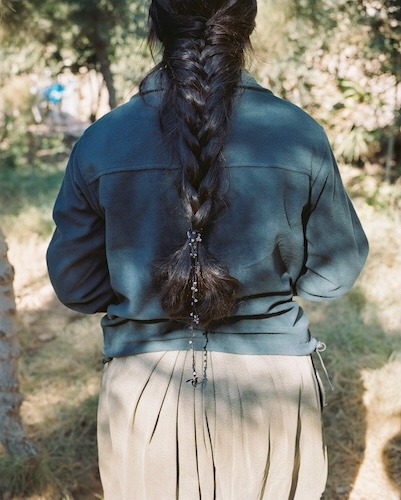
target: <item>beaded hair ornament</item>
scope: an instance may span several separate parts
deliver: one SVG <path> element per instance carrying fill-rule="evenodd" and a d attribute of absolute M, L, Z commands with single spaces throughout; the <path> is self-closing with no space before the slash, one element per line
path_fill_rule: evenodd
<path fill-rule="evenodd" d="M 196 334 L 195 328 L 199 326 L 200 320 L 197 310 L 197 304 L 199 300 L 198 276 L 199 272 L 199 245 L 202 241 L 202 236 L 201 231 L 191 229 L 187 231 L 189 254 L 191 261 L 191 270 L 190 274 L 191 288 L 191 307 L 189 328 L 192 332 L 191 337 L 189 340 L 189 345 L 192 355 L 192 378 L 186 381 L 191 383 L 195 388 L 199 382 L 199 376 L 196 369 L 195 356 L 194 341 Z M 206 341 L 204 348 L 203 369 L 203 378 L 202 383 L 206 383 L 207 343 L 207 333 L 205 333 Z"/>

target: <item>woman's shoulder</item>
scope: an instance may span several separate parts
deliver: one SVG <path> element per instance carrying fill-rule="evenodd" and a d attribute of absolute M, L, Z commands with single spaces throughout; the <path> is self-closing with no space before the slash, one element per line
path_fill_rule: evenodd
<path fill-rule="evenodd" d="M 250 116 L 259 117 L 262 123 L 264 122 L 270 125 L 274 123 L 279 127 L 299 128 L 304 129 L 311 129 L 320 135 L 322 131 L 322 127 L 309 113 L 296 104 L 282 97 L 276 95 L 269 89 L 262 85 L 248 72 L 243 72 L 241 76 L 241 86 L 244 90 L 243 94 L 245 102 L 242 111 Z"/>
<path fill-rule="evenodd" d="M 77 157 L 83 171 L 87 172 L 87 178 L 94 178 L 99 176 L 99 172 L 106 173 L 122 167 L 133 165 L 140 166 L 154 162 L 156 153 L 161 142 L 157 114 L 157 109 L 144 103 L 141 97 L 137 94 L 127 102 L 114 109 L 99 119 L 88 128 L 80 138 L 77 145 Z"/>
<path fill-rule="evenodd" d="M 241 84 L 242 90 L 234 115 L 232 131 L 233 143 L 244 145 L 242 149 L 246 148 L 245 144 L 251 145 L 252 155 L 258 153 L 261 158 L 270 157 L 273 150 L 277 162 L 279 154 L 282 161 L 292 158 L 304 158 L 308 164 L 310 155 L 320 157 L 327 148 L 327 139 L 323 128 L 311 115 L 295 104 L 276 95 L 268 89 L 259 84 L 249 73 L 242 76 Z"/>
<path fill-rule="evenodd" d="M 148 116 L 153 113 L 151 107 L 145 106 L 139 94 L 136 93 L 126 102 L 108 112 L 98 119 L 87 128 L 84 133 L 85 140 L 88 140 L 94 136 L 97 136 L 106 134 L 117 135 L 128 127 L 135 125 L 135 121 L 139 121 L 144 118 L 144 115 Z"/>

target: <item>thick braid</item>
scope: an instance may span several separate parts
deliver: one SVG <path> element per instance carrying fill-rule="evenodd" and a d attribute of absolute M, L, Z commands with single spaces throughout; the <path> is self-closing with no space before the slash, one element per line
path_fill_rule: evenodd
<path fill-rule="evenodd" d="M 228 316 L 233 311 L 240 286 L 237 280 L 228 274 L 227 269 L 210 255 L 206 247 L 207 232 L 222 204 L 221 183 L 224 164 L 223 151 L 226 140 L 233 102 L 244 61 L 244 51 L 254 26 L 257 3 L 253 0 L 153 0 L 150 9 L 150 40 L 160 40 L 164 48 L 163 59 L 157 69 L 162 69 L 164 94 L 159 111 L 161 125 L 167 142 L 174 145 L 181 168 L 180 195 L 189 228 L 187 242 L 158 269 L 161 289 L 161 303 L 169 317 L 207 326 L 212 322 Z M 196 243 L 196 259 L 192 250 Z"/>
<path fill-rule="evenodd" d="M 176 110 L 175 123 L 179 124 L 174 142 L 179 144 L 178 150 L 182 171 L 180 193 L 186 214 L 190 220 L 190 224 L 193 229 L 202 229 L 207 220 L 211 208 L 205 211 L 204 202 L 200 196 L 200 189 L 204 175 L 207 171 L 201 159 L 203 146 L 201 133 L 203 118 L 207 112 L 206 103 L 207 105 L 208 82 L 205 70 L 201 63 L 201 56 L 204 44 L 202 39 L 197 43 L 191 42 L 185 52 L 185 59 L 178 58 L 171 58 L 167 67 L 169 75 L 174 84 L 174 98 L 166 102 L 167 109 L 161 110 L 161 119 L 168 115 L 168 110 L 172 108 L 171 103 L 175 103 Z M 176 80 L 176 75 L 180 77 L 181 82 Z M 181 47 L 178 54 L 182 55 Z"/>

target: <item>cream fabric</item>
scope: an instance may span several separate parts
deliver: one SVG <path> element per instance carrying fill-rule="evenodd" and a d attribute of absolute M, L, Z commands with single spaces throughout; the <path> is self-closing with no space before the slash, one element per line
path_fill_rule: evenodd
<path fill-rule="evenodd" d="M 190 351 L 168 351 L 148 353 L 114 359 L 105 366 L 99 403 L 98 423 L 99 466 L 106 500 L 214 500 L 288 500 L 316 500 L 320 498 L 325 486 L 327 474 L 327 462 L 322 430 L 319 388 L 310 356 L 239 355 L 217 352 L 207 352 L 207 382 L 194 387 L 188 381 L 192 373 L 192 359 Z M 203 352 L 196 352 L 197 370 L 202 371 Z"/>

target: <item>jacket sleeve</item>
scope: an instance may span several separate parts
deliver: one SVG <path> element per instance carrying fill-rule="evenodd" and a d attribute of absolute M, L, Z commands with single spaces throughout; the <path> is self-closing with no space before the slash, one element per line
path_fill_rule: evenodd
<path fill-rule="evenodd" d="M 295 294 L 312 301 L 329 300 L 342 295 L 349 291 L 362 269 L 368 255 L 368 242 L 357 215 L 351 202 L 344 188 L 336 162 L 325 134 L 322 161 L 316 175 L 312 179 L 310 205 L 309 211 L 304 221 L 305 245 L 305 259 L 303 271 L 295 283 Z"/>
<path fill-rule="evenodd" d="M 47 252 L 47 262 L 50 279 L 60 301 L 70 308 L 85 313 L 105 312 L 108 305 L 117 300 L 110 283 L 105 246 L 105 229 L 104 220 L 89 187 L 86 183 L 79 168 L 78 157 L 78 141 L 72 152 L 66 170 L 63 182 L 55 204 L 53 215 L 56 227 Z"/>

